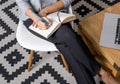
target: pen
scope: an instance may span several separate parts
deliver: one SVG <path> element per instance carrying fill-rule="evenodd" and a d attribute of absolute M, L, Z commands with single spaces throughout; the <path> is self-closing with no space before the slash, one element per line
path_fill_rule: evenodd
<path fill-rule="evenodd" d="M 48 24 L 48 23 L 45 19 L 40 16 L 39 16 L 34 12 L 32 10 L 32 13 L 40 19 L 40 20 L 46 24 Z"/>

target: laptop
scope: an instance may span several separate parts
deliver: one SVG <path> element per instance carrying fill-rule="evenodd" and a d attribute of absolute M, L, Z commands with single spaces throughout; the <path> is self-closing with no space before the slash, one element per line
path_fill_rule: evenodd
<path fill-rule="evenodd" d="M 100 46 L 108 47 L 111 48 L 120 49 L 120 14 L 106 13 L 105 12 L 103 24 L 103 28 L 101 32 L 100 42 Z"/>

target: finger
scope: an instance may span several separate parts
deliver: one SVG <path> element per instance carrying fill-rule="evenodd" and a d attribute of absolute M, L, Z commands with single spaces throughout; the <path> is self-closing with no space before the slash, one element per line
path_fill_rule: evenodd
<path fill-rule="evenodd" d="M 38 28 L 42 30 L 45 30 L 49 28 L 46 26 L 39 26 Z"/>
<path fill-rule="evenodd" d="M 37 24 L 37 28 L 38 27 L 41 29 L 48 29 L 48 26 L 50 25 L 43 23 L 45 22 L 39 21 L 38 21 L 36 25 L 35 23 L 35 27 Z"/>
<path fill-rule="evenodd" d="M 46 17 L 42 17 L 48 22 L 49 22 L 49 19 Z"/>
<path fill-rule="evenodd" d="M 34 28 L 37 28 L 38 27 L 37 24 L 34 24 Z"/>
<path fill-rule="evenodd" d="M 45 26 L 47 24 L 43 23 L 45 22 L 39 21 L 37 25 L 40 26 Z"/>
<path fill-rule="evenodd" d="M 46 18 L 48 17 L 43 17 L 49 24 L 51 22 L 50 19 Z"/>
<path fill-rule="evenodd" d="M 35 22 L 34 23 L 33 21 L 32 26 L 35 26 Z"/>
<path fill-rule="evenodd" d="M 43 28 L 47 29 L 51 26 L 50 25 L 47 25 L 43 26 Z"/>
<path fill-rule="evenodd" d="M 46 21 L 47 20 L 49 28 L 51 26 L 52 22 L 51 20 L 45 17 Z"/>
<path fill-rule="evenodd" d="M 47 29 L 39 26 L 38 28 L 41 30 L 45 30 Z"/>
<path fill-rule="evenodd" d="M 38 25 L 34 22 L 33 21 L 32 25 L 35 29 L 37 26 Z"/>

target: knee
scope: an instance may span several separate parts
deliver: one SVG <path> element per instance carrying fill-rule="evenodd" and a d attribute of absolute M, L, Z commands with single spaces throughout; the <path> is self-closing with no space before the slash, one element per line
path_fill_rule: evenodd
<path fill-rule="evenodd" d="M 67 42 L 75 39 L 76 37 L 76 36 L 75 32 L 70 29 L 71 28 L 65 27 L 61 27 L 57 32 L 55 36 L 56 38 L 62 41 L 63 41 Z"/>
<path fill-rule="evenodd" d="M 67 33 L 65 33 L 63 37 L 65 40 L 69 41 L 73 40 L 73 36 L 71 34 Z"/>

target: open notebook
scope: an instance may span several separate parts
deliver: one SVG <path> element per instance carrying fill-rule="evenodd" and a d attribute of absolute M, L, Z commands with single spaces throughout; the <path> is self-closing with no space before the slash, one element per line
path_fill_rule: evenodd
<path fill-rule="evenodd" d="M 120 49 L 120 14 L 105 13 L 104 17 L 103 28 L 101 34 L 100 41 L 100 45 L 103 46 L 111 48 Z"/>
<path fill-rule="evenodd" d="M 54 12 L 56 13 L 49 14 L 47 17 L 51 20 L 52 24 L 53 25 L 49 26 L 51 27 L 46 30 L 41 30 L 38 28 L 34 28 L 32 25 L 28 28 L 31 30 L 41 35 L 46 38 L 48 38 L 62 25 L 60 24 L 66 23 L 72 21 L 76 19 L 76 16 L 73 14 L 66 13 L 60 12 Z M 60 23 L 60 21 L 61 21 L 61 22 Z"/>

